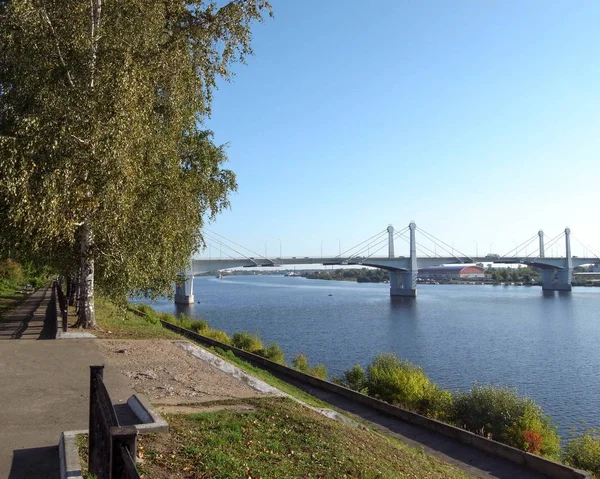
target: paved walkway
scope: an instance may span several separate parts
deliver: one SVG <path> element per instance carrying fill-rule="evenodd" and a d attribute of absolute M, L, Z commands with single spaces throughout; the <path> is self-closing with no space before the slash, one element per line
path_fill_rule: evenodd
<path fill-rule="evenodd" d="M 61 431 L 87 429 L 89 401 L 89 365 L 104 364 L 105 358 L 92 339 L 76 339 L 45 341 L 35 340 L 47 337 L 48 327 L 44 326 L 45 313 L 52 309 L 51 290 L 41 289 L 32 295 L 11 315 L 0 322 L 0 338 L 13 340 L 0 341 L 0 479 L 53 479 L 59 477 L 57 445 Z M 114 402 L 125 402 L 134 392 L 129 388 L 127 378 L 114 368 L 106 366 L 104 377 Z"/>

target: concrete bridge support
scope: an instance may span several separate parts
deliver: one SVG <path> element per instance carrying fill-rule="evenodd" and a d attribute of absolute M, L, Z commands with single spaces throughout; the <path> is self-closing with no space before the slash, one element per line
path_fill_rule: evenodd
<path fill-rule="evenodd" d="M 546 269 L 542 270 L 542 287 L 543 291 L 571 291 L 572 289 L 573 267 L 572 262 L 570 242 L 570 228 L 565 228 L 565 241 L 566 251 L 563 268 Z M 540 244 L 541 248 L 544 247 L 542 241 Z M 540 251 L 541 257 L 543 257 L 543 251 Z"/>
<path fill-rule="evenodd" d="M 185 281 L 179 285 L 176 285 L 175 296 L 175 304 L 194 304 L 193 283 L 193 278 L 192 263 L 190 262 L 188 269 L 185 273 Z"/>
<path fill-rule="evenodd" d="M 406 270 L 400 270 L 390 271 L 390 295 L 393 297 L 417 297 L 417 275 L 418 271 L 416 249 L 415 233 L 416 229 L 416 224 L 412 221 L 409 226 L 410 234 L 410 259 L 409 268 Z M 390 235 L 390 241 L 393 241 L 393 229 Z M 393 253 L 393 244 L 390 248 L 390 253 Z"/>

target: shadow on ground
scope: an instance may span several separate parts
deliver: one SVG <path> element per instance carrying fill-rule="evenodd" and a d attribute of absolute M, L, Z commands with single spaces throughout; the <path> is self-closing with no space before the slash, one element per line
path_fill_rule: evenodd
<path fill-rule="evenodd" d="M 58 479 L 60 474 L 58 448 L 57 446 L 49 446 L 36 448 L 13 450 L 13 460 L 8 479 Z"/>

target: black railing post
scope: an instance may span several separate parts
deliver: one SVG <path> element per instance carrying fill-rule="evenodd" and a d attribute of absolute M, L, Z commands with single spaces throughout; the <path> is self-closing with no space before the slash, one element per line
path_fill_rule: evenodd
<path fill-rule="evenodd" d="M 100 366 L 90 366 L 90 396 L 88 440 L 89 462 L 88 467 L 91 472 L 95 473 L 103 467 L 101 463 L 102 459 L 97 452 L 98 450 L 97 441 L 102 439 L 97 437 L 96 431 L 98 423 L 101 421 L 101 418 L 97 417 L 96 412 L 98 408 L 96 403 L 98 400 L 98 384 L 103 378 L 104 365 Z"/>
<path fill-rule="evenodd" d="M 111 441 L 113 454 L 112 455 L 113 459 L 112 463 L 111 474 L 111 479 L 136 479 L 140 478 L 139 474 L 136 469 L 135 461 L 137 446 L 137 438 L 138 432 L 136 426 L 120 426 L 111 429 Z"/>

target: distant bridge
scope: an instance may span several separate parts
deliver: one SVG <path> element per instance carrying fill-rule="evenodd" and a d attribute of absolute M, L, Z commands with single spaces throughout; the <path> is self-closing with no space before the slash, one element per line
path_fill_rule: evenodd
<path fill-rule="evenodd" d="M 571 291 L 574 267 L 586 264 L 600 264 L 600 257 L 575 257 L 571 256 L 570 233 L 569 227 L 564 230 L 565 246 L 565 257 L 546 257 L 543 230 L 516 249 L 513 257 L 493 255 L 471 257 L 466 255 L 454 255 L 454 247 L 451 256 L 417 256 L 416 224 L 412 221 L 407 228 L 397 233 L 391 225 L 383 232 L 387 234 L 388 255 L 384 257 L 361 255 L 375 242 L 375 247 L 382 243 L 381 239 L 372 240 L 364 247 L 364 242 L 348 251 L 358 248 L 358 252 L 344 256 L 328 257 L 249 257 L 218 259 L 193 259 L 187 272 L 185 283 L 176 287 L 175 302 L 185 304 L 194 303 L 193 286 L 193 276 L 207 272 L 240 267 L 268 267 L 289 266 L 303 264 L 313 264 L 337 266 L 348 265 L 368 266 L 389 271 L 390 281 L 390 296 L 395 297 L 417 297 L 417 269 L 436 265 L 487 262 L 507 264 L 521 264 L 539 269 L 542 276 L 542 287 L 544 291 Z M 407 232 L 409 232 L 410 256 L 406 257 L 394 255 L 394 239 Z M 516 254 L 535 239 L 539 240 L 537 254 L 519 255 Z M 441 242 L 440 247 L 450 253 L 447 243 Z M 564 234 L 551 239 L 552 245 Z M 379 237 L 381 233 L 373 238 Z"/>

